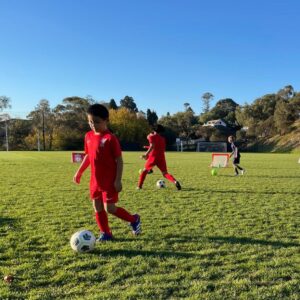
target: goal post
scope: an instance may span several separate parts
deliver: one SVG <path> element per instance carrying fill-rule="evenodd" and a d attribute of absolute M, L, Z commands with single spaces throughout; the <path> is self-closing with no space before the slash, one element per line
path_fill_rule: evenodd
<path fill-rule="evenodd" d="M 230 158 L 230 154 L 226 153 L 212 153 L 212 162 L 210 166 L 213 168 L 223 168 L 228 167 L 229 160 Z"/>

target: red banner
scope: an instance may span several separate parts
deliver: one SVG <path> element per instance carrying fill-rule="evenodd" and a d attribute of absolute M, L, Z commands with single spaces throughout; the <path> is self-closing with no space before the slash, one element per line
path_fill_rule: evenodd
<path fill-rule="evenodd" d="M 81 163 L 85 155 L 85 153 L 78 153 L 72 152 L 72 154 L 71 159 L 72 163 Z"/>

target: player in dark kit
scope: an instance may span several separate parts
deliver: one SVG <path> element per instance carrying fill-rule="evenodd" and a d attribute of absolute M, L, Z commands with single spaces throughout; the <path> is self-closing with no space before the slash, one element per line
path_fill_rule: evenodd
<path fill-rule="evenodd" d="M 235 176 L 238 176 L 239 174 L 239 170 L 241 171 L 241 175 L 244 175 L 246 171 L 245 169 L 240 166 L 239 167 L 240 161 L 240 157 L 241 157 L 239 149 L 235 144 L 235 137 L 233 136 L 229 136 L 228 139 L 228 141 L 231 145 L 232 152 L 230 155 L 231 158 L 233 155 L 233 161 L 232 161 L 235 172 Z"/>

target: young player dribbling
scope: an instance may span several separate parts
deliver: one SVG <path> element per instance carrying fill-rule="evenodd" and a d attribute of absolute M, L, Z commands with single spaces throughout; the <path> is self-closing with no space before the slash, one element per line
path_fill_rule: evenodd
<path fill-rule="evenodd" d="M 153 127 L 153 131 L 147 136 L 149 143 L 149 147 L 146 153 L 141 157 L 146 160 L 146 162 L 143 170 L 140 175 L 138 184 L 137 189 L 142 189 L 143 184 L 146 177 L 150 170 L 152 170 L 154 166 L 157 166 L 160 170 L 165 178 L 171 182 L 174 183 L 177 189 L 181 191 L 181 186 L 179 182 L 172 175 L 168 173 L 167 168 L 165 156 L 165 151 L 166 145 L 165 138 L 161 135 L 164 131 L 164 127 L 158 124 Z"/>
<path fill-rule="evenodd" d="M 139 214 L 132 215 L 123 208 L 116 206 L 118 199 L 118 195 L 122 188 L 121 178 L 122 180 L 123 162 L 120 145 L 118 139 L 108 129 L 109 113 L 106 107 L 100 104 L 93 104 L 88 108 L 87 115 L 91 131 L 87 132 L 85 136 L 85 156 L 78 170 L 74 176 L 73 181 L 79 185 L 81 177 L 88 166 L 91 166 L 90 189 L 90 195 L 94 208 L 96 221 L 100 231 L 100 236 L 98 241 L 110 241 L 113 237 L 108 222 L 107 212 L 131 224 L 133 234 L 137 235 L 141 233 L 141 223 Z"/>

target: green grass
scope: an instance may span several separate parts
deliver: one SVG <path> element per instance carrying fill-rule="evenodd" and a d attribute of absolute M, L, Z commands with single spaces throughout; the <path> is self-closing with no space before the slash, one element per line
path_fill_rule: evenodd
<path fill-rule="evenodd" d="M 300 239 L 299 231 L 300 215 L 300 167 L 297 154 L 242 154 L 241 164 L 249 172 L 243 177 L 234 177 L 232 168 L 219 170 L 218 176 L 211 176 L 209 166 L 211 154 L 189 153 L 167 153 L 168 170 L 182 183 L 183 190 L 179 192 L 168 181 L 166 189 L 159 190 L 155 189 L 155 182 L 162 178 L 157 169 L 147 177 L 143 190 L 137 192 L 135 188 L 142 162 L 139 158 L 140 153 L 124 153 L 123 191 L 120 195 L 119 205 L 133 213 L 137 212 L 142 216 L 143 234 L 136 238 L 131 235 L 127 224 L 109 215 L 110 222 L 116 241 L 97 245 L 94 252 L 83 254 L 74 253 L 69 246 L 70 236 L 79 229 L 88 229 L 98 234 L 88 193 L 88 170 L 79 186 L 72 184 L 72 177 L 78 165 L 70 163 L 70 152 L 39 153 L 31 152 L 0 152 L 0 275 L 13 274 L 16 280 L 10 285 L 0 282 L 0 299 L 215 299 L 299 299 L 300 265 L 299 253 Z"/>

